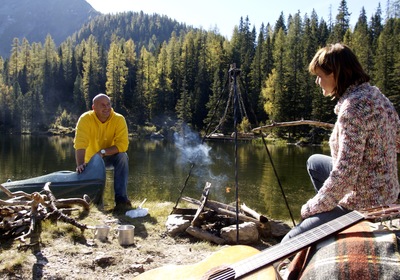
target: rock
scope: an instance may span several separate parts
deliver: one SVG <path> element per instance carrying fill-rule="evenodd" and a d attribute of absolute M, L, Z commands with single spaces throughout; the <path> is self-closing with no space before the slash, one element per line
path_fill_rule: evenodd
<path fill-rule="evenodd" d="M 99 256 L 95 258 L 94 263 L 99 266 L 103 268 L 113 265 L 115 262 L 115 258 L 111 256 Z"/>
<path fill-rule="evenodd" d="M 291 229 L 289 225 L 288 225 L 282 221 L 277 220 L 275 221 L 270 221 L 271 231 L 272 237 L 277 238 L 283 238 L 290 230 Z"/>
<path fill-rule="evenodd" d="M 166 222 L 166 226 L 168 235 L 172 236 L 176 236 L 177 234 L 185 232 L 188 227 L 190 226 L 192 217 L 194 216 L 188 216 L 177 214 L 173 214 L 169 215 L 167 220 Z"/>
<path fill-rule="evenodd" d="M 259 234 L 256 223 L 251 222 L 245 222 L 241 224 L 239 224 L 239 243 L 242 244 L 247 244 L 256 243 L 259 239 Z M 237 233 L 236 224 L 221 229 L 221 236 L 228 244 L 232 244 L 236 243 L 237 239 Z"/>
<path fill-rule="evenodd" d="M 142 273 L 144 272 L 144 268 L 142 264 L 133 264 L 129 266 L 124 272 L 124 274 L 131 273 L 133 274 L 138 273 Z"/>
<path fill-rule="evenodd" d="M 137 263 L 142 264 L 148 264 L 154 262 L 154 260 L 152 256 L 147 256 L 146 258 L 142 258 L 137 261 Z"/>

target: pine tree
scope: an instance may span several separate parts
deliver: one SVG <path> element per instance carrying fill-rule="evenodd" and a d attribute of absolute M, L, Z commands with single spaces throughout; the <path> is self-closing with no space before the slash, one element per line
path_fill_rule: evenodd
<path fill-rule="evenodd" d="M 349 45 L 357 56 L 360 62 L 364 69 L 367 73 L 371 73 L 373 68 L 372 51 L 370 43 L 371 41 L 369 34 L 366 14 L 364 8 L 362 8 L 359 18 L 355 26 L 352 38 L 352 42 Z"/>
<path fill-rule="evenodd" d="M 277 73 L 275 69 L 273 69 L 271 73 L 265 81 L 264 85 L 262 89 L 262 95 L 264 103 L 264 109 L 268 116 L 269 120 L 274 121 L 278 120 L 279 112 L 279 108 L 278 97 L 280 93 L 280 92 L 277 91 L 281 88 L 277 85 Z"/>
<path fill-rule="evenodd" d="M 287 54 L 286 53 L 288 49 L 286 46 L 286 36 L 283 30 L 281 28 L 275 38 L 275 41 L 273 54 L 274 62 L 274 69 L 272 77 L 273 79 L 270 85 L 272 85 L 274 97 L 270 100 L 273 100 L 274 112 L 273 116 L 275 121 L 286 121 L 286 114 L 282 107 L 287 100 L 284 99 L 284 96 L 287 91 L 286 78 L 285 80 L 286 70 L 285 66 Z"/>
<path fill-rule="evenodd" d="M 258 101 L 261 94 L 262 83 L 264 78 L 266 74 L 263 70 L 263 64 L 265 53 L 264 55 L 265 46 L 265 42 L 264 27 L 262 26 L 259 33 L 256 46 L 255 53 L 251 66 L 250 77 L 250 87 L 249 91 L 253 93 L 253 96 L 257 96 L 257 99 L 250 105 L 253 105 L 252 111 L 257 112 L 263 112 L 262 108 L 258 107 L 263 103 Z M 258 119 L 260 119 L 261 115 L 260 113 L 255 116 L 250 115 L 249 117 L 251 118 L 255 117 L 256 119 L 252 119 L 252 123 L 258 123 Z"/>
<path fill-rule="evenodd" d="M 182 87 L 180 97 L 177 103 L 176 108 L 177 116 L 180 124 L 187 124 L 191 122 L 192 118 L 192 113 L 191 106 L 192 102 L 191 97 L 187 89 L 187 84 L 185 78 L 184 79 L 182 83 Z"/>
<path fill-rule="evenodd" d="M 126 83 L 123 92 L 124 92 L 123 101 L 124 106 L 127 111 L 127 115 L 125 116 L 129 121 L 133 121 L 129 119 L 138 110 L 135 110 L 135 104 L 137 104 L 137 98 L 136 87 L 137 85 L 136 80 L 138 68 L 137 65 L 137 61 L 136 46 L 132 39 L 130 39 L 125 42 L 124 47 L 123 46 L 126 60 L 125 63 L 127 68 Z"/>
<path fill-rule="evenodd" d="M 301 118 L 308 114 L 304 109 L 305 100 L 303 92 L 301 90 L 301 86 L 304 82 L 304 68 L 303 51 L 304 46 L 300 43 L 303 35 L 302 21 L 299 12 L 289 19 L 287 35 L 285 41 L 286 48 L 284 56 L 283 69 L 284 80 L 285 86 L 285 90 L 283 91 L 281 108 L 285 115 L 284 120 L 296 120 Z"/>
<path fill-rule="evenodd" d="M 128 71 L 126 64 L 126 59 L 125 54 L 123 51 L 123 39 L 119 43 L 116 38 L 115 38 L 111 45 L 108 53 L 107 70 L 106 74 L 107 78 L 106 87 L 106 94 L 112 98 L 114 109 L 118 112 L 125 114 L 124 97 L 124 89 L 127 81 L 126 78 Z"/>
<path fill-rule="evenodd" d="M 89 36 L 89 37 L 87 42 L 83 42 L 84 50 L 83 48 L 82 77 L 83 94 L 86 106 L 86 110 L 90 110 L 94 96 L 99 93 L 99 74 L 100 70 L 99 51 L 99 47 L 97 42 L 93 35 Z"/>
<path fill-rule="evenodd" d="M 182 81 L 180 57 L 181 49 L 181 43 L 175 32 L 173 32 L 170 40 L 167 45 L 167 54 L 168 52 L 167 61 L 167 68 L 168 78 L 171 82 L 171 94 L 167 97 L 165 107 L 166 105 L 166 110 L 171 117 L 176 117 L 175 107 L 180 94 L 180 90 Z"/>
<path fill-rule="evenodd" d="M 13 40 L 11 52 L 10 59 L 8 66 L 8 71 L 11 82 L 12 83 L 13 83 L 17 80 L 17 76 L 20 70 L 20 61 L 19 57 L 20 53 L 19 39 L 18 38 L 14 38 Z"/>
<path fill-rule="evenodd" d="M 338 13 L 336 17 L 336 21 L 334 26 L 333 28 L 333 32 L 331 33 L 329 41 L 330 43 L 343 42 L 343 39 L 346 32 L 350 27 L 350 17 L 351 13 L 348 12 L 347 1 L 345 0 L 341 0 L 338 10 Z"/>
<path fill-rule="evenodd" d="M 43 97 L 36 99 L 38 100 L 43 98 L 43 100 L 46 104 L 45 111 L 47 117 L 54 115 L 55 110 L 58 106 L 59 102 L 58 97 L 56 93 L 56 82 L 57 78 L 56 76 L 58 72 L 59 59 L 55 43 L 51 36 L 47 34 L 45 41 L 43 49 L 43 67 L 42 65 L 43 72 L 43 76 L 41 92 L 37 92 L 39 96 Z"/>
<path fill-rule="evenodd" d="M 384 28 L 381 33 L 378 40 L 378 47 L 376 53 L 375 67 L 375 71 L 374 75 L 376 84 L 382 91 L 395 105 L 396 109 L 400 109 L 400 101 L 398 97 L 399 93 L 396 88 L 396 83 L 398 86 L 399 80 L 399 73 L 397 73 L 396 66 L 399 48 L 398 39 L 399 35 L 396 35 L 396 29 L 399 30 L 398 27 L 400 20 L 398 19 L 389 19 L 386 23 Z"/>
<path fill-rule="evenodd" d="M 316 51 L 319 47 L 319 26 L 318 17 L 315 11 L 313 11 L 310 19 L 306 16 L 304 19 L 304 31 L 301 40 L 300 40 L 303 52 L 302 59 L 303 66 L 301 78 L 302 80 L 299 85 L 302 96 L 302 100 L 298 104 L 299 108 L 299 112 L 301 112 L 301 117 L 305 119 L 312 119 L 312 105 L 313 99 L 315 92 L 316 86 L 314 81 L 315 77 L 311 76 L 308 72 L 308 66 L 312 59 Z"/>
<path fill-rule="evenodd" d="M 162 123 L 165 117 L 165 114 L 172 114 L 168 110 L 166 103 L 167 99 L 173 94 L 172 89 L 172 82 L 169 77 L 170 75 L 168 65 L 168 59 L 167 44 L 168 43 L 164 42 L 161 47 L 160 51 L 157 58 L 156 74 L 155 87 L 155 112 L 157 112 L 156 119 L 157 117 L 157 123 Z"/>

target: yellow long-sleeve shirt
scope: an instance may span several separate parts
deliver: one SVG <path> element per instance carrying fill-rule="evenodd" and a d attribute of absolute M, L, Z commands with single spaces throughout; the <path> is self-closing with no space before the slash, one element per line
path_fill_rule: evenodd
<path fill-rule="evenodd" d="M 101 150 L 115 145 L 118 148 L 119 152 L 126 152 L 129 144 L 128 135 L 128 130 L 125 118 L 120 114 L 116 113 L 112 108 L 110 115 L 110 117 L 106 122 L 102 123 L 97 117 L 93 110 L 87 112 L 81 115 L 77 123 L 74 141 L 74 147 L 76 150 L 85 149 L 85 162 L 87 163 L 94 154 Z"/>

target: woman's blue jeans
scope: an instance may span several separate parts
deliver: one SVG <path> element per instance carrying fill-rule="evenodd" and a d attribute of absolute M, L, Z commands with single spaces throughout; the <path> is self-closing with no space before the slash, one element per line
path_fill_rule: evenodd
<path fill-rule="evenodd" d="M 328 177 L 332 169 L 332 157 L 320 154 L 316 154 L 309 157 L 307 164 L 307 170 L 310 176 L 310 178 L 316 192 L 317 192 L 322 188 L 323 184 Z M 340 206 L 336 206 L 333 210 L 326 212 L 319 213 L 307 218 L 295 227 L 288 232 L 282 240 L 284 242 L 297 235 L 307 231 L 311 229 L 321 225 L 327 222 L 343 215 L 351 211 Z"/>
<path fill-rule="evenodd" d="M 330 173 L 332 169 L 332 159 L 330 156 L 319 154 L 315 154 L 311 156 L 310 156 L 307 162 L 307 170 L 310 177 L 312 183 L 316 192 L 318 192 L 321 188 L 326 179 L 328 178 Z"/>

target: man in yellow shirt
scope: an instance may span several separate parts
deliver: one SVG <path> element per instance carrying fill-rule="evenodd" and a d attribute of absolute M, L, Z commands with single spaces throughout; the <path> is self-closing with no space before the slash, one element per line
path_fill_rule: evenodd
<path fill-rule="evenodd" d="M 104 94 L 98 94 L 93 99 L 92 110 L 82 114 L 77 122 L 74 143 L 76 162 L 77 166 L 76 171 L 79 173 L 83 172 L 87 164 L 93 155 L 98 154 L 103 158 L 106 167 L 109 166 L 114 166 L 114 178 L 115 210 L 124 210 L 132 207 L 127 195 L 127 188 L 129 168 L 128 156 L 126 152 L 129 144 L 128 135 L 128 130 L 125 118 L 120 114 L 116 113 L 112 108 L 110 98 Z"/>

